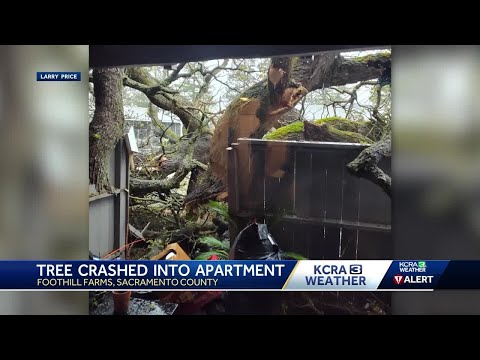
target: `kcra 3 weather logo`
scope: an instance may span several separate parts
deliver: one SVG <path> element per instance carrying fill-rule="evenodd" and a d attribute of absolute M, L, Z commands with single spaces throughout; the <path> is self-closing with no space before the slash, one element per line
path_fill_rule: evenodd
<path fill-rule="evenodd" d="M 399 271 L 402 273 L 413 273 L 411 272 L 420 273 L 425 273 L 427 269 L 426 261 L 403 261 L 399 262 Z"/>
<path fill-rule="evenodd" d="M 396 285 L 400 285 L 410 283 L 415 284 L 428 283 L 432 283 L 433 276 L 417 275 L 403 275 L 400 273 L 425 273 L 427 269 L 427 265 L 425 261 L 403 261 L 399 263 L 399 270 L 400 274 L 398 274 L 393 277 L 393 281 Z"/>

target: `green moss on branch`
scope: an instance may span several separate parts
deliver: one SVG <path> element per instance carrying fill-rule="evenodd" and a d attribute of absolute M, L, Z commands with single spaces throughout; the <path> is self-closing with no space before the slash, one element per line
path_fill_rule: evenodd
<path fill-rule="evenodd" d="M 379 60 L 382 61 L 390 61 L 391 57 L 391 52 L 389 51 L 384 51 L 376 53 L 357 57 L 356 57 L 352 59 L 353 61 L 363 63 L 374 62 Z"/>
<path fill-rule="evenodd" d="M 338 136 L 340 130 L 346 137 L 356 141 L 351 142 L 371 143 L 372 141 L 366 136 L 370 131 L 373 125 L 370 121 L 355 121 L 337 117 L 330 117 L 316 120 L 313 123 L 317 125 L 327 124 L 329 129 L 332 129 L 332 132 L 336 131 Z M 264 138 L 270 140 L 291 140 L 300 141 L 304 140 L 303 134 L 304 130 L 304 122 L 298 121 L 282 127 L 272 132 L 265 135 Z"/>

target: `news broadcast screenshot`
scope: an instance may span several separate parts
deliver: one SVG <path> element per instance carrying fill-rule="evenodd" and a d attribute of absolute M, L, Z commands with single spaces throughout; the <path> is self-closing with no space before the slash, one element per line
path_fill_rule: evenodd
<path fill-rule="evenodd" d="M 478 88 L 480 77 L 480 46 L 331 45 L 2 45 L 0 52 L 0 151 L 2 158 L 0 177 L 0 314 L 19 315 L 176 316 L 181 315 L 437 315 L 480 314 L 480 135 Z"/>

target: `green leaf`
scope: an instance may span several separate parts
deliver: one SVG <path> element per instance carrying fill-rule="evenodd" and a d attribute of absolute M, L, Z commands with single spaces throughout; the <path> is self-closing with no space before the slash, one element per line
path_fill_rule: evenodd
<path fill-rule="evenodd" d="M 219 251 L 212 251 L 199 253 L 194 259 L 195 260 L 207 260 L 210 256 L 215 255 L 217 255 L 220 259 L 225 260 L 229 259 L 228 258 L 228 254 L 227 252 L 222 250 L 217 250 Z"/>
<path fill-rule="evenodd" d="M 213 211 L 215 212 L 226 221 L 236 229 L 238 229 L 238 225 L 236 223 L 230 216 L 228 210 L 228 204 L 224 202 L 222 202 L 210 200 L 207 204 L 206 206 L 209 211 Z"/>
<path fill-rule="evenodd" d="M 297 253 L 291 252 L 283 252 L 282 255 L 286 258 L 296 260 L 308 260 L 308 258 L 304 257 L 304 256 Z"/>
<path fill-rule="evenodd" d="M 228 251 L 229 251 L 229 246 L 223 243 L 219 240 L 215 238 L 210 236 L 206 236 L 199 239 L 199 242 L 202 244 L 206 245 L 211 248 L 214 249 L 222 249 Z"/>
<path fill-rule="evenodd" d="M 226 219 L 230 218 L 229 217 L 228 210 L 228 206 L 226 203 L 217 201 L 210 200 L 207 206 L 209 210 L 217 212 L 218 214 Z"/>

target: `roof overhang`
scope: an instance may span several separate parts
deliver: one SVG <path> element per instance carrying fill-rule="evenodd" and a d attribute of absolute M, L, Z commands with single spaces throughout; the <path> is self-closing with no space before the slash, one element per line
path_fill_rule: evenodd
<path fill-rule="evenodd" d="M 390 45 L 90 45 L 90 67 L 104 67 L 162 65 L 167 65 L 176 64 L 182 62 L 188 62 L 201 61 L 226 58 L 257 58 L 279 56 L 298 56 L 307 55 L 329 51 L 350 51 L 381 48 L 387 47 Z"/>

